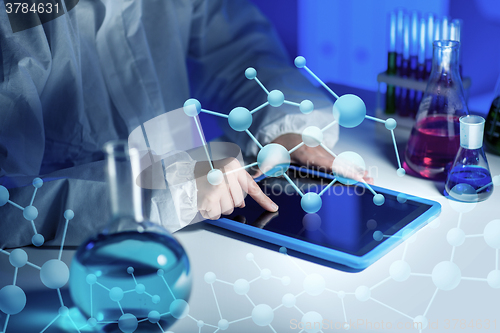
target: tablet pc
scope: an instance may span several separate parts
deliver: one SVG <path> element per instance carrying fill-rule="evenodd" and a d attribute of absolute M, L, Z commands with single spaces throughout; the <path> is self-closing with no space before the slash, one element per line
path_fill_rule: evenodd
<path fill-rule="evenodd" d="M 442 207 L 439 203 L 429 200 L 396 192 L 375 186 L 371 186 L 376 192 L 385 195 L 385 203 L 381 206 L 376 206 L 373 202 L 373 195 L 362 182 L 352 186 L 338 184 L 331 187 L 322 195 L 322 207 L 316 214 L 309 214 L 303 211 L 300 204 L 301 197 L 284 178 L 266 178 L 259 181 L 261 188 L 280 207 L 278 212 L 270 213 L 261 208 L 249 195 L 246 199 L 246 208 L 236 208 L 232 214 L 218 220 L 207 220 L 211 224 L 315 257 L 358 270 L 362 270 L 372 264 L 415 233 L 423 226 L 439 215 Z M 299 176 L 309 175 L 308 179 L 292 178 L 295 183 L 304 193 L 313 191 L 318 193 L 332 180 L 333 176 L 301 168 Z M 291 166 L 290 172 L 296 176 L 298 169 Z"/>

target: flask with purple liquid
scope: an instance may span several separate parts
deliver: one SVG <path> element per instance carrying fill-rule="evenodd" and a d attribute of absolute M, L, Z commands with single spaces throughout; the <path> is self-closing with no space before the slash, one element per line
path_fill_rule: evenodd
<path fill-rule="evenodd" d="M 425 178 L 444 181 L 460 147 L 459 118 L 464 115 L 469 115 L 465 100 L 461 78 L 459 74 L 459 65 L 458 60 L 459 42 L 446 40 L 438 40 L 433 43 L 433 60 L 431 74 L 416 117 L 416 121 L 407 145 L 405 155 L 405 168 L 416 173 Z"/>
<path fill-rule="evenodd" d="M 445 187 L 446 192 L 454 199 L 465 202 L 474 202 L 486 200 L 493 193 L 493 183 L 487 160 L 483 148 L 483 136 L 485 120 L 479 116 L 471 115 L 460 117 L 460 148 L 448 176 Z"/>

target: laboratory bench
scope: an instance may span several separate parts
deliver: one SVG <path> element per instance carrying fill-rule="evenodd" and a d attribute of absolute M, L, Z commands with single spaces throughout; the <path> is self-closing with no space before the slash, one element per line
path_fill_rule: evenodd
<path fill-rule="evenodd" d="M 301 320 L 321 320 L 323 333 L 342 329 L 338 326 L 348 321 L 352 332 L 382 331 L 387 332 L 420 331 L 409 327 L 415 318 L 425 314 L 432 332 L 500 331 L 499 290 L 492 288 L 485 279 L 498 265 L 498 251 L 487 245 L 482 235 L 487 224 L 494 219 L 500 219 L 500 188 L 496 188 L 488 200 L 473 204 L 451 202 L 442 195 L 443 184 L 407 175 L 401 178 L 396 175 L 397 162 L 390 133 L 382 124 L 365 120 L 360 126 L 351 129 L 341 128 L 339 141 L 333 150 L 337 154 L 344 151 L 355 151 L 363 157 L 376 185 L 393 190 L 438 201 L 443 207 L 440 216 L 368 268 L 358 273 L 345 272 L 295 256 L 281 253 L 278 246 L 253 241 L 202 222 L 185 228 L 174 234 L 187 251 L 191 264 L 193 285 L 189 306 L 189 315 L 177 321 L 169 330 L 173 332 L 215 332 L 221 318 L 230 322 L 227 332 L 300 332 Z M 27 266 L 19 269 L 17 284 L 27 292 L 28 302 L 25 311 L 11 317 L 7 332 L 40 332 L 58 313 L 59 304 L 57 292 L 46 288 L 41 284 L 38 270 Z M 451 260 L 460 269 L 458 285 L 451 290 L 437 289 L 432 273 L 438 263 Z M 263 303 L 274 309 L 271 326 L 259 326 L 252 321 L 252 310 Z M 30 262 L 40 265 L 58 255 L 58 248 L 42 249 L 26 247 Z M 412 274 L 404 281 L 395 281 L 391 276 L 391 264 L 403 260 L 408 264 Z M 8 264 L 8 256 L 0 255 L 0 286 L 12 283 L 14 268 Z M 467 235 L 462 245 L 454 247 L 449 244 L 447 238 L 449 231 L 458 227 Z M 409 134 L 409 129 L 396 128 L 395 133 L 399 153 L 402 158 Z M 60 318 L 45 332 L 75 331 L 69 323 Z M 236 294 L 232 284 L 241 278 L 251 282 L 247 295 Z M 500 156 L 487 154 L 492 175 L 500 175 Z M 289 294 L 296 295 L 294 307 L 282 306 L 283 296 Z M 367 101 L 369 113 L 374 113 L 374 93 L 360 96 Z M 65 248 L 62 260 L 70 264 L 75 248 Z M 369 288 L 369 300 L 359 300 L 360 286 Z M 69 308 L 72 304 L 66 285 L 61 295 Z M 217 279 L 213 284 L 206 283 L 205 276 L 206 272 L 213 272 Z M 310 279 L 319 283 L 316 292 L 311 292 Z M 0 313 L 0 329 L 6 316 Z M 205 325 L 199 329 L 197 320 L 202 320 Z"/>

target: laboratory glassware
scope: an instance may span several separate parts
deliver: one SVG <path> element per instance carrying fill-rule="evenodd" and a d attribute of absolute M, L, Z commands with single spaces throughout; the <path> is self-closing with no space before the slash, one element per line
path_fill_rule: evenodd
<path fill-rule="evenodd" d="M 88 319 L 87 325 L 96 326 L 107 332 L 134 331 L 138 326 L 141 331 L 147 330 L 149 325 L 160 325 L 165 329 L 173 324 L 178 316 L 187 310 L 192 283 L 192 278 L 189 260 L 181 244 L 165 229 L 158 224 L 150 222 L 143 217 L 143 190 L 138 184 L 141 167 L 139 152 L 135 149 L 129 149 L 126 141 L 110 141 L 103 147 L 106 155 L 109 194 L 111 207 L 111 218 L 104 229 L 83 243 L 78 249 L 72 262 L 70 278 L 70 293 L 74 302 Z"/>
<path fill-rule="evenodd" d="M 408 78 L 410 75 L 410 16 L 405 13 L 403 21 L 403 51 L 402 56 L 401 67 L 399 71 L 399 75 L 404 78 Z M 405 88 L 401 88 L 399 97 L 397 101 L 397 106 L 398 114 L 403 117 L 410 116 L 409 89 Z"/>
<path fill-rule="evenodd" d="M 500 76 L 495 87 L 494 97 L 490 109 L 486 118 L 485 130 L 484 135 L 484 141 L 485 145 L 490 152 L 500 155 Z"/>
<path fill-rule="evenodd" d="M 459 43 L 455 41 L 440 41 L 433 42 L 433 61 L 431 74 L 421 103 L 416 118 L 405 152 L 405 166 L 425 178 L 444 181 L 458 151 L 460 145 L 459 130 L 459 118 L 464 115 L 469 115 L 464 95 L 462 83 L 458 70 L 458 55 Z"/>
<path fill-rule="evenodd" d="M 396 58 L 397 54 L 396 49 L 396 41 L 397 15 L 395 11 L 390 13 L 389 36 L 388 58 L 387 71 L 387 75 L 396 75 L 397 73 Z M 387 85 L 385 109 L 385 114 L 394 114 L 396 111 L 395 86 L 391 85 Z"/>
<path fill-rule="evenodd" d="M 460 147 L 452 167 L 449 172 L 445 186 L 446 192 L 453 198 L 460 201 L 469 202 L 473 202 L 486 200 L 493 193 L 493 186 L 492 179 L 485 153 L 483 147 L 484 118 L 474 115 L 470 115 L 460 117 Z"/>

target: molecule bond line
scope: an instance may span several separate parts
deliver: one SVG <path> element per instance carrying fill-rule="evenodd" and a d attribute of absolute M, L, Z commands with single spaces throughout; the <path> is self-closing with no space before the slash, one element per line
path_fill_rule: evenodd
<path fill-rule="evenodd" d="M 379 206 L 385 203 L 385 197 L 373 190 L 373 188 L 362 179 L 365 168 L 364 160 L 356 152 L 345 152 L 337 155 L 323 143 L 323 132 L 336 124 L 348 128 L 356 127 L 365 119 L 381 123 L 390 131 L 398 164 L 397 174 L 401 177 L 405 175 L 405 171 L 402 167 L 394 133 L 397 124 L 395 120 L 391 118 L 385 120 L 367 115 L 365 103 L 357 96 L 349 94 L 340 97 L 306 66 L 305 57 L 298 56 L 295 60 L 295 67 L 303 68 L 331 94 L 336 98 L 333 108 L 333 114 L 336 119 L 321 129 L 315 126 L 309 126 L 302 132 L 302 142 L 289 150 L 279 144 L 271 143 L 263 146 L 249 130 L 253 120 L 253 114 L 267 106 L 278 107 L 284 104 L 298 107 L 303 114 L 310 114 L 314 109 L 314 104 L 309 100 L 304 100 L 300 103 L 286 100 L 284 94 L 279 90 L 269 91 L 257 77 L 257 71 L 251 67 L 247 68 L 245 72 L 246 79 L 255 81 L 267 95 L 267 101 L 250 111 L 243 107 L 236 107 L 227 114 L 203 109 L 199 101 L 193 98 L 187 100 L 184 104 L 184 112 L 194 120 L 203 144 L 211 169 L 207 175 L 208 182 L 213 185 L 219 185 L 223 180 L 224 173 L 220 170 L 214 168 L 207 148 L 207 144 L 202 134 L 201 125 L 197 117 L 201 112 L 227 119 L 230 127 L 236 131 L 246 133 L 259 149 L 257 162 L 228 172 L 234 172 L 256 165 L 267 177 L 276 177 L 283 176 L 301 196 L 301 207 L 308 213 L 316 213 L 322 206 L 321 194 L 312 192 L 302 193 L 286 174 L 291 162 L 291 154 L 304 145 L 311 147 L 320 146 L 335 158 L 332 167 L 337 181 L 346 185 L 354 185 L 359 181 L 363 182 L 374 196 L 373 203 Z M 344 171 L 350 174 L 353 169 L 360 176 L 343 175 Z"/>

